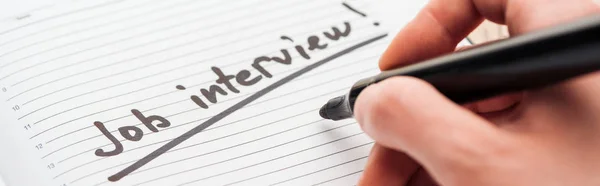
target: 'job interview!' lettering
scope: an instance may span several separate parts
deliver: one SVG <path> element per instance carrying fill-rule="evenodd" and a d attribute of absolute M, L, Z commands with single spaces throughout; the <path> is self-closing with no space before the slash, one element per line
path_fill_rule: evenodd
<path fill-rule="evenodd" d="M 290 65 L 292 62 L 292 58 L 288 49 L 280 49 L 281 56 L 262 56 L 255 58 L 253 62 L 250 66 L 260 73 L 252 75 L 251 71 L 245 69 L 241 70 L 235 74 L 225 74 L 219 67 L 210 67 L 217 77 L 215 83 L 206 88 L 200 88 L 200 94 L 205 98 L 203 99 L 198 95 L 194 95 L 190 96 L 190 100 L 203 109 L 209 109 L 207 102 L 214 104 L 218 102 L 217 95 L 226 96 L 232 93 L 241 93 L 232 82 L 237 82 L 238 85 L 245 86 L 251 86 L 258 83 L 264 78 L 271 78 L 274 76 L 263 65 L 266 63 L 278 63 L 284 65 Z M 294 46 L 291 52 L 297 52 L 302 58 L 307 59 L 311 58 L 309 54 L 311 51 L 324 49 L 328 46 L 327 42 L 320 38 L 324 37 L 329 41 L 336 41 L 343 37 L 348 36 L 351 32 L 351 26 L 349 22 L 344 22 L 344 28 L 340 29 L 334 26 L 330 30 L 322 32 L 322 35 L 312 35 L 307 38 L 307 46 L 299 45 Z M 94 124 L 104 136 L 113 143 L 115 149 L 108 151 L 100 148 L 95 150 L 95 155 L 103 157 L 117 155 L 123 152 L 124 148 L 120 141 L 107 129 L 103 123 L 95 120 Z M 163 128 L 168 127 L 172 124 L 165 118 L 157 115 L 146 116 L 137 109 L 132 109 L 131 112 L 149 130 L 153 132 L 159 132 L 158 128 Z M 143 137 L 143 130 L 136 126 L 124 126 L 117 129 L 121 136 L 127 140 L 132 141 L 140 141 Z M 286 36 L 281 36 L 282 40 L 294 41 L 290 38 Z M 185 90 L 186 88 L 180 84 L 175 87 L 180 90 Z"/>

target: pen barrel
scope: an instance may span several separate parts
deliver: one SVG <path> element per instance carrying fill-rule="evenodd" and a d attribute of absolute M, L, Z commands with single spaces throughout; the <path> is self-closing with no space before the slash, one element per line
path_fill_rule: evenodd
<path fill-rule="evenodd" d="M 439 68 L 439 72 L 428 72 L 421 75 L 415 74 L 418 77 L 426 81 L 432 85 L 440 92 L 454 102 L 461 104 L 479 100 L 503 94 L 530 89 L 540 88 L 567 80 L 571 78 L 596 71 L 600 69 L 600 43 L 582 45 L 567 47 L 560 51 L 554 51 L 519 59 L 496 63 L 488 63 L 481 65 L 466 66 L 443 70 Z"/>
<path fill-rule="evenodd" d="M 357 97 L 368 86 L 394 76 L 412 76 L 424 80 L 433 86 L 441 93 L 455 103 L 462 104 L 512 92 L 538 88 L 557 83 L 585 74 L 600 70 L 600 42 L 576 45 L 533 55 L 523 58 L 497 57 L 488 59 L 493 61 L 482 62 L 473 61 L 474 64 L 452 65 L 440 65 L 436 67 L 410 68 L 397 72 L 385 72 L 377 76 L 363 79 L 354 84 L 349 93 L 349 101 L 352 111 Z"/>
<path fill-rule="evenodd" d="M 560 27 L 529 35 L 525 35 L 494 43 L 477 47 L 432 59 L 402 68 L 383 72 L 376 76 L 359 81 L 355 84 L 350 92 L 350 96 L 355 98 L 367 86 L 394 76 L 413 76 L 424 80 L 431 84 L 440 92 L 453 101 L 460 104 L 479 100 L 507 93 L 529 89 L 539 88 L 566 80 L 584 74 L 600 70 L 600 16 L 596 16 L 591 19 L 576 23 L 570 26 Z"/>

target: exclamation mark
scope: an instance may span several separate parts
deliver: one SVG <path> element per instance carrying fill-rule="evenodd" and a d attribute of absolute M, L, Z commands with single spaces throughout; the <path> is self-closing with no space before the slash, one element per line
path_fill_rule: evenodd
<path fill-rule="evenodd" d="M 348 4 L 344 2 L 343 1 L 342 5 L 351 11 L 362 16 L 362 17 L 366 17 L 368 16 L 364 13 L 359 11 Z M 375 26 L 379 26 L 379 24 L 376 20 L 373 24 Z"/>

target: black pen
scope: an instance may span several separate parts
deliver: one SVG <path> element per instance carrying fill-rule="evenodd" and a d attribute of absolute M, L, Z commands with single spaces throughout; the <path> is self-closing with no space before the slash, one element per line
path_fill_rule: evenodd
<path fill-rule="evenodd" d="M 600 15 L 594 15 L 583 19 L 493 43 L 442 56 L 401 68 L 383 72 L 375 76 L 363 79 L 355 83 L 347 94 L 331 99 L 320 109 L 319 113 L 324 119 L 339 120 L 353 117 L 354 104 L 361 91 L 370 85 L 395 76 L 413 76 L 424 80 L 432 85 L 440 92 L 455 103 L 462 104 L 512 92 L 535 88 L 539 88 L 553 84 L 600 69 Z"/>

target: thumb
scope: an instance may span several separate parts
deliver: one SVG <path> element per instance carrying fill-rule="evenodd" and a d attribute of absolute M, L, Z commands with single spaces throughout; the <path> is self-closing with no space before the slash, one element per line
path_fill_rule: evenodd
<path fill-rule="evenodd" d="M 455 172 L 477 167 L 478 159 L 485 163 L 485 158 L 497 152 L 498 148 L 507 147 L 506 133 L 504 133 L 491 123 L 449 100 L 438 92 L 434 87 L 419 79 L 411 77 L 394 77 L 373 85 L 364 90 L 358 97 L 355 107 L 355 117 L 365 132 L 381 145 L 406 153 L 426 168 L 435 179 L 441 173 Z"/>

